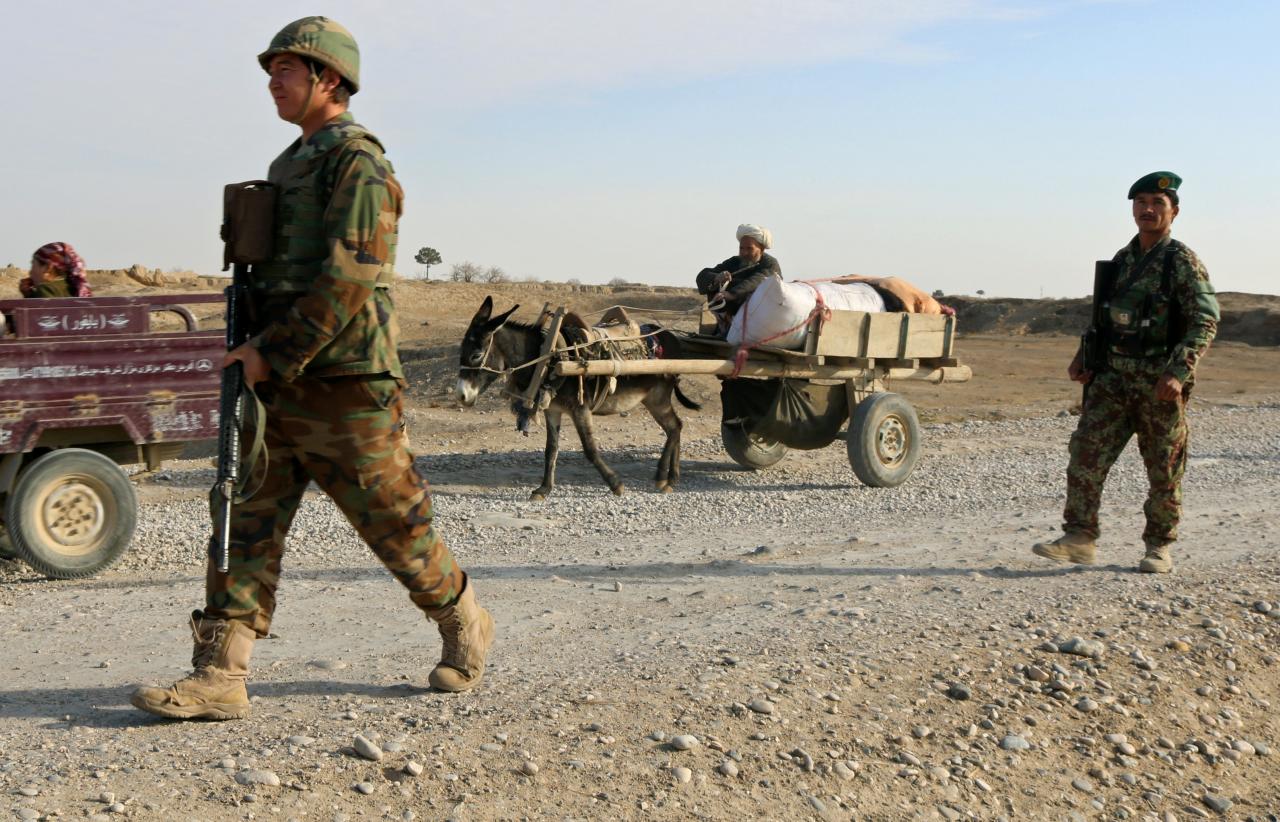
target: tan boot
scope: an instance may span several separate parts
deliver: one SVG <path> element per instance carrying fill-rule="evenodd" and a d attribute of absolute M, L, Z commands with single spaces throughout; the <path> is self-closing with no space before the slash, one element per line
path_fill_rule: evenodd
<path fill-rule="evenodd" d="M 1138 571 L 1146 573 L 1170 573 L 1174 568 L 1171 557 L 1171 549 L 1169 545 L 1159 546 L 1147 545 L 1145 555 L 1138 567 Z"/>
<path fill-rule="evenodd" d="M 486 655 L 493 641 L 495 628 L 493 619 L 487 611 L 476 604 L 472 585 L 468 579 L 461 594 L 453 604 L 428 612 L 428 617 L 437 622 L 443 642 L 442 661 L 430 672 L 429 679 L 431 686 L 441 691 L 458 692 L 471 689 L 480 683 L 484 671 Z"/>
<path fill-rule="evenodd" d="M 255 632 L 242 622 L 206 618 L 200 611 L 194 611 L 191 620 L 194 643 L 192 662 L 194 671 L 168 688 L 141 687 L 130 696 L 133 706 L 149 713 L 168 718 L 224 720 L 248 717 L 250 706 L 245 685 Z"/>
<path fill-rule="evenodd" d="M 1095 564 L 1096 544 L 1094 540 L 1082 534 L 1074 532 L 1068 532 L 1057 539 L 1049 542 L 1036 543 L 1032 548 L 1032 552 L 1036 555 L 1060 562 L 1069 562 L 1079 564 Z"/>

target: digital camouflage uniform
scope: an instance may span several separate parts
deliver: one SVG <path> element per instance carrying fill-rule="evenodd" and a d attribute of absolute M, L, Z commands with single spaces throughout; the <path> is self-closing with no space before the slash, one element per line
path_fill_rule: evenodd
<path fill-rule="evenodd" d="M 209 563 L 205 617 L 246 621 L 260 638 L 270 629 L 286 533 L 310 480 L 331 497 L 366 542 L 425 611 L 449 604 L 461 593 L 465 578 L 432 524 L 432 507 L 426 480 L 415 470 L 405 434 L 401 392 L 403 374 L 397 353 L 398 327 L 389 289 L 403 195 L 378 140 L 344 112 L 305 141 L 298 140 L 272 163 L 267 179 L 278 187 L 274 260 L 250 270 L 252 315 L 259 320 L 253 343 L 273 368 L 269 381 L 257 387 L 266 407 L 265 440 L 268 458 L 264 484 L 252 499 L 233 508 L 229 572 L 221 574 Z"/>
<path fill-rule="evenodd" d="M 1078 425 L 1070 440 L 1067 500 L 1064 512 L 1064 531 L 1096 539 L 1099 535 L 1098 513 L 1103 485 L 1110 468 L 1135 433 L 1151 486 L 1144 509 L 1147 523 L 1142 537 L 1148 547 L 1166 546 L 1176 539 L 1181 507 L 1181 482 L 1186 464 L 1188 433 L 1184 409 L 1193 384 L 1196 367 L 1216 333 L 1220 310 L 1205 268 L 1191 249 L 1167 235 L 1143 255 L 1137 236 L 1113 258 L 1118 268 L 1109 304 L 1137 307 L 1150 295 L 1160 294 L 1166 265 L 1170 266 L 1171 323 L 1180 316 L 1185 333 L 1173 342 L 1172 351 L 1163 345 L 1146 356 L 1135 356 L 1109 348 L 1106 367 L 1092 378 Z M 1156 400 L 1156 385 L 1162 374 L 1170 374 L 1183 383 L 1182 395 L 1175 401 Z"/>

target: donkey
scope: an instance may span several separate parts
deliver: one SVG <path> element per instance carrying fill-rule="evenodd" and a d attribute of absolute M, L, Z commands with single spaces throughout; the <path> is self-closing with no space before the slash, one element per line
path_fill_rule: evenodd
<path fill-rule="evenodd" d="M 695 410 L 702 408 L 679 391 L 679 375 L 639 375 L 616 377 L 616 388 L 604 397 L 609 377 L 586 377 L 583 386 L 575 378 L 565 379 L 556 389 L 544 411 L 546 437 L 543 483 L 530 494 L 532 500 L 543 500 L 553 489 L 562 415 L 568 412 L 580 437 L 586 458 L 593 464 L 614 494 L 620 496 L 625 488 L 620 478 L 602 459 L 595 441 L 592 424 L 593 415 L 621 414 L 642 403 L 667 435 L 654 479 L 658 492 L 670 493 L 680 474 L 680 435 L 682 424 L 671 402 L 672 394 L 687 408 Z M 492 297 L 487 297 L 474 316 L 461 343 L 459 374 L 456 389 L 457 400 L 469 408 L 502 371 L 509 370 L 505 387 L 509 394 L 522 394 L 528 389 L 534 367 L 518 367 L 539 358 L 544 337 L 539 327 L 510 320 L 518 305 L 494 318 Z"/>

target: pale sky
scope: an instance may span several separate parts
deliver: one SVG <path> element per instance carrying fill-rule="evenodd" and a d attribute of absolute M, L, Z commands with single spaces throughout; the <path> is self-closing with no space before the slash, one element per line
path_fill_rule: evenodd
<path fill-rule="evenodd" d="M 788 280 L 858 273 L 905 276 L 928 290 L 1010 296 L 1083 296 L 1091 289 L 1093 260 L 1108 257 L 1134 234 L 1126 190 L 1141 174 L 1169 168 L 1185 178 L 1175 234 L 1200 254 L 1218 291 L 1279 292 L 1280 246 L 1269 237 L 1277 216 L 1280 55 L 1280 1 L 1098 0 L 614 0 L 416 2 L 124 2 L 0 0 L 5 22 L 0 58 L 8 82 L 0 261 L 26 266 L 35 247 L 56 239 L 74 244 L 92 269 L 147 265 L 217 273 L 222 256 L 217 236 L 223 183 L 258 178 L 298 131 L 276 117 L 256 56 L 281 26 L 302 15 L 327 14 L 353 30 L 362 50 L 362 90 L 351 100 L 354 116 L 382 139 L 407 193 L 397 269 L 416 274 L 415 250 L 432 245 L 445 257 L 433 279 L 465 259 L 522 277 L 690 285 L 697 271 L 735 253 L 734 227 L 745 221 L 768 226 Z"/>

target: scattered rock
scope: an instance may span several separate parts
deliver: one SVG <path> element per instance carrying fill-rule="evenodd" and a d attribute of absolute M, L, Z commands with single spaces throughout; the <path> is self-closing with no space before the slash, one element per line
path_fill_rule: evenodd
<path fill-rule="evenodd" d="M 278 776 L 270 770 L 248 769 L 237 773 L 234 778 L 237 783 L 245 786 L 256 785 L 263 785 L 271 787 L 277 787 L 281 784 Z"/>
<path fill-rule="evenodd" d="M 380 761 L 383 757 L 383 752 L 381 748 L 362 735 L 357 734 L 354 739 L 353 744 L 353 748 L 358 755 L 365 759 L 372 761 Z"/>
<path fill-rule="evenodd" d="M 1086 639 L 1079 637 L 1074 637 L 1058 645 L 1057 650 L 1061 653 L 1096 659 L 1101 657 L 1105 652 L 1105 645 L 1099 641 Z"/>

